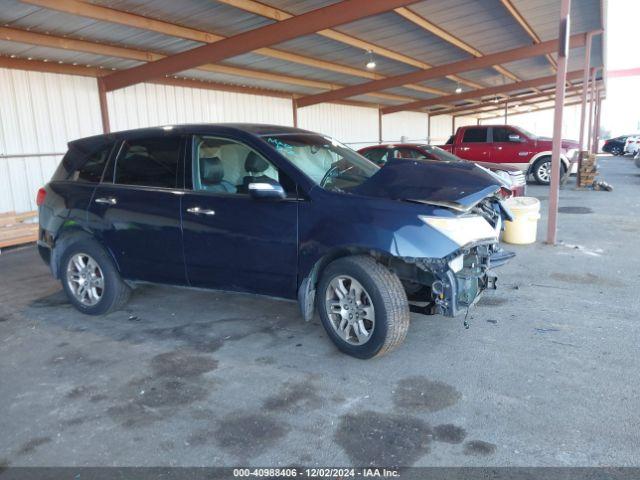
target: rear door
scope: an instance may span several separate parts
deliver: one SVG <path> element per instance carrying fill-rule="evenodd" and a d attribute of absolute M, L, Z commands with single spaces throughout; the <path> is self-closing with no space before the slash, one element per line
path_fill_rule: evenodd
<path fill-rule="evenodd" d="M 492 127 L 492 152 L 491 161 L 495 163 L 509 164 L 514 166 L 518 166 L 518 164 L 527 163 L 532 154 L 529 150 L 527 139 L 523 138 L 519 132 L 509 127 Z"/>
<path fill-rule="evenodd" d="M 95 234 L 112 253 L 123 276 L 128 279 L 177 284 L 186 284 L 180 224 L 180 207 L 183 190 L 183 153 L 184 143 L 181 136 L 171 133 L 127 139 L 118 146 L 118 152 L 107 168 L 101 183 L 96 188 L 88 212 L 88 221 Z"/>
<path fill-rule="evenodd" d="M 184 254 L 189 283 L 194 286 L 240 291 L 295 298 L 297 282 L 297 253 L 298 202 L 296 185 L 260 152 L 240 141 L 222 136 L 197 135 L 190 143 L 193 158 L 187 170 L 187 183 L 191 187 L 184 196 L 182 206 L 184 245 Z M 246 188 L 252 182 L 281 183 L 288 196 L 281 200 L 258 200 L 250 196 Z"/>
<path fill-rule="evenodd" d="M 460 143 L 456 147 L 455 154 L 461 158 L 473 161 L 482 161 L 487 162 L 491 161 L 492 147 L 489 141 L 488 134 L 489 130 L 488 127 L 467 127 L 463 132 Z"/>

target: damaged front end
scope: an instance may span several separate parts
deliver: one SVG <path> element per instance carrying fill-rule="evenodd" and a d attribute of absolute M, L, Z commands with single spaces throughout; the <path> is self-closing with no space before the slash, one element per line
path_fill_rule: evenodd
<path fill-rule="evenodd" d="M 496 197 L 490 197 L 467 209 L 459 216 L 447 219 L 439 217 L 420 217 L 425 223 L 456 242 L 459 247 L 441 258 L 429 258 L 402 257 L 393 259 L 390 266 L 404 282 L 410 302 L 420 302 L 423 306 L 413 305 L 412 310 L 421 313 L 432 314 L 436 313 L 452 317 L 466 311 L 480 299 L 483 292 L 488 289 L 495 289 L 497 278 L 491 270 L 504 264 L 516 254 L 501 249 L 498 239 L 504 220 L 510 220 L 511 216 Z M 459 223 L 457 231 L 449 225 Z"/>

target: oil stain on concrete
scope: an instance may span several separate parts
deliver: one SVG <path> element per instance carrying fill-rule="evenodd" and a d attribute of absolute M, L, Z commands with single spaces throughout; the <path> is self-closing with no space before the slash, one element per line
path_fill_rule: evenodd
<path fill-rule="evenodd" d="M 305 411 L 320 408 L 322 404 L 322 400 L 318 393 L 317 388 L 311 381 L 303 381 L 299 382 L 287 382 L 279 389 L 277 393 L 267 398 L 263 403 L 264 409 L 270 411 L 285 412 L 296 411 L 304 408 Z"/>
<path fill-rule="evenodd" d="M 144 426 L 167 417 L 174 409 L 207 398 L 213 386 L 212 382 L 202 376 L 207 373 L 217 369 L 217 361 L 205 355 L 192 354 L 182 349 L 157 355 L 151 359 L 150 364 L 153 374 L 148 376 L 131 380 L 126 384 L 122 391 L 125 402 L 108 408 L 107 413 L 115 421 L 128 428 Z"/>
<path fill-rule="evenodd" d="M 342 416 L 335 434 L 336 441 L 344 450 L 350 459 L 352 464 L 362 466 L 383 465 L 391 467 L 411 466 L 421 457 L 429 452 L 433 436 L 432 428 L 421 419 L 409 417 L 405 415 L 381 413 L 372 411 L 364 411 Z"/>
<path fill-rule="evenodd" d="M 464 444 L 463 453 L 470 456 L 486 456 L 494 454 L 497 448 L 495 444 L 479 440 L 473 440 L 467 442 Z"/>
<path fill-rule="evenodd" d="M 466 433 L 465 429 L 455 425 L 451 424 L 442 424 L 434 427 L 434 438 L 436 441 L 453 444 L 458 444 L 462 442 L 466 437 Z"/>
<path fill-rule="evenodd" d="M 395 389 L 393 399 L 394 404 L 397 408 L 409 410 L 435 412 L 446 408 L 456 404 L 462 395 L 453 387 L 445 383 L 437 381 L 433 381 L 423 376 L 412 376 L 399 381 Z"/>
<path fill-rule="evenodd" d="M 18 455 L 24 455 L 32 453 L 40 446 L 51 442 L 51 437 L 36 437 L 24 443 L 18 451 Z"/>
<path fill-rule="evenodd" d="M 220 448 L 241 458 L 247 458 L 260 455 L 276 445 L 289 432 L 289 427 L 284 423 L 263 414 L 252 413 L 248 414 L 239 413 L 231 415 L 220 421 L 213 434 L 216 443 Z"/>

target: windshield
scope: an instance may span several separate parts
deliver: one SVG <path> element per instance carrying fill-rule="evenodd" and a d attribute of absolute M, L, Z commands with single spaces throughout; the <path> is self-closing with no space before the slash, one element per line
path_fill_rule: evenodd
<path fill-rule="evenodd" d="M 422 145 L 421 148 L 434 156 L 439 160 L 444 161 L 463 161 L 462 159 L 455 155 L 436 146 L 428 145 Z"/>
<path fill-rule="evenodd" d="M 379 170 L 378 166 L 352 150 L 331 138 L 315 134 L 281 134 L 264 136 L 263 139 L 285 157 L 312 180 L 316 184 L 330 191 L 343 191 L 348 190 L 361 184 L 372 176 Z"/>

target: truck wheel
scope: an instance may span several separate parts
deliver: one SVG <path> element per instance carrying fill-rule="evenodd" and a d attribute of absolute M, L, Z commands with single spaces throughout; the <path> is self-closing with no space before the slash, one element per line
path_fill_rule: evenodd
<path fill-rule="evenodd" d="M 405 291 L 398 277 L 393 273 L 369 256 L 352 256 L 337 259 L 328 265 L 323 273 L 318 286 L 317 303 L 322 322 L 330 338 L 341 351 L 357 358 L 366 359 L 385 354 L 400 345 L 405 339 L 410 320 L 409 306 Z"/>
<path fill-rule="evenodd" d="M 538 184 L 543 185 L 549 185 L 551 178 L 551 157 L 542 157 L 535 161 L 532 167 L 532 171 L 534 178 Z M 566 168 L 562 162 L 561 165 L 561 169 L 560 178 L 563 179 L 566 174 Z"/>
<path fill-rule="evenodd" d="M 66 295 L 74 306 L 83 313 L 91 315 L 100 315 L 108 313 L 121 307 L 126 303 L 130 295 L 130 289 L 122 280 L 113 262 L 107 253 L 101 246 L 91 239 L 80 239 L 68 246 L 62 254 L 59 269 L 59 277 Z"/>

